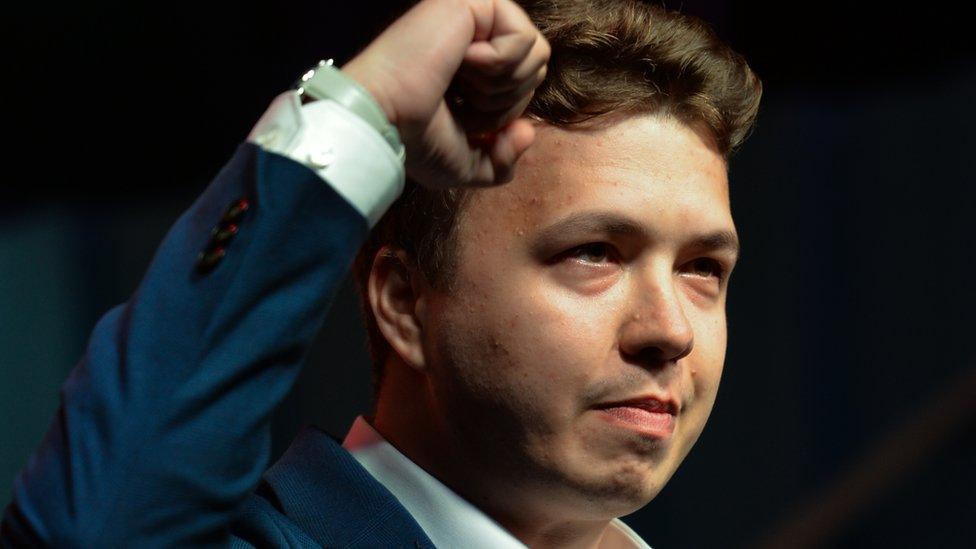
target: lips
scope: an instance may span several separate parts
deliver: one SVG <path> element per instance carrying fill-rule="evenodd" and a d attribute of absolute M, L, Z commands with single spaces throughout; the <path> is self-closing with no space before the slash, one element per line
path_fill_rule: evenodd
<path fill-rule="evenodd" d="M 605 420 L 616 426 L 626 428 L 637 431 L 641 435 L 658 439 L 668 438 L 673 433 L 679 406 L 674 400 L 666 397 L 646 396 L 627 400 L 602 404 L 596 407 Z"/>
<path fill-rule="evenodd" d="M 677 415 L 679 408 L 678 404 L 672 397 L 649 395 L 626 400 L 607 403 L 598 405 L 597 408 L 602 409 L 620 407 L 627 407 L 639 409 L 654 413 L 665 413 L 673 416 Z"/>

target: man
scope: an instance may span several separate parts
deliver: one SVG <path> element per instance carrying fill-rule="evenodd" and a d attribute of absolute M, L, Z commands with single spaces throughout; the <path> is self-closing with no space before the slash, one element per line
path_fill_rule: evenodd
<path fill-rule="evenodd" d="M 301 90 L 280 95 L 229 164 L 168 234 L 133 299 L 102 317 L 82 360 L 63 389 L 63 404 L 46 438 L 17 482 L 1 528 L 5 544 L 90 546 L 227 544 L 243 546 L 647 547 L 618 517 L 642 507 L 660 491 L 697 439 L 714 402 L 725 353 L 725 298 L 738 247 L 728 201 L 726 156 L 744 139 L 757 111 L 761 86 L 748 67 L 700 22 L 629 0 L 526 2 L 528 12 L 507 0 L 426 0 L 413 7 L 340 71 L 323 65 L 304 75 Z M 375 413 L 357 420 L 341 448 L 320 432 L 307 430 L 265 475 L 268 416 L 289 388 L 339 279 L 364 240 L 357 261 L 377 371 Z M 402 194 L 401 139 L 412 184 Z"/>

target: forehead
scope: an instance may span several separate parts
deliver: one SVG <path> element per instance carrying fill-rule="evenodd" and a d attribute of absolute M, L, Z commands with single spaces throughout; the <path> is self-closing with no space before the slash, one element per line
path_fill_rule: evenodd
<path fill-rule="evenodd" d="M 705 131 L 699 132 L 676 120 L 656 115 L 632 115 L 618 117 L 598 126 L 582 129 L 565 129 L 543 124 L 537 125 L 535 142 L 518 162 L 515 179 L 508 184 L 476 191 L 464 210 L 459 228 L 462 242 L 525 235 L 557 219 L 588 210 L 619 215 L 642 225 L 649 233 L 680 240 L 683 234 L 733 229 L 729 205 L 726 163 Z"/>

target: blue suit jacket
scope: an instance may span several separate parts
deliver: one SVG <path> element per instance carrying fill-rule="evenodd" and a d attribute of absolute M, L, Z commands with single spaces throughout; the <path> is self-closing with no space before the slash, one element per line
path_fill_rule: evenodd
<path fill-rule="evenodd" d="M 431 542 L 398 501 L 330 437 L 313 429 L 304 430 L 279 462 L 264 473 L 270 450 L 269 418 L 289 390 L 336 289 L 368 231 L 365 219 L 311 170 L 291 160 L 243 143 L 229 163 L 167 234 L 131 300 L 105 313 L 93 330 L 84 355 L 62 388 L 60 407 L 44 439 L 14 483 L 14 498 L 4 513 L 0 534 L 3 546 L 127 547 L 220 545 L 248 546 L 431 547 Z M 232 207 L 247 199 L 249 208 Z"/>

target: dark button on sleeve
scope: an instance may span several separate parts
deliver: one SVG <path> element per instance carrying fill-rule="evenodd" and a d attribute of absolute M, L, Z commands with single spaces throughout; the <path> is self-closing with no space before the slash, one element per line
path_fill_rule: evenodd
<path fill-rule="evenodd" d="M 245 214 L 251 207 L 249 200 L 245 198 L 240 198 L 229 205 L 219 222 L 211 231 L 211 236 L 205 248 L 198 255 L 196 266 L 198 272 L 204 274 L 212 271 L 226 254 L 226 248 L 229 243 L 240 230 L 240 223 Z"/>
<path fill-rule="evenodd" d="M 200 252 L 198 256 L 197 267 L 198 272 L 204 273 L 208 272 L 214 268 L 226 254 L 226 249 L 222 247 L 218 247 L 213 249 Z"/>
<path fill-rule="evenodd" d="M 250 208 L 250 202 L 245 198 L 241 198 L 230 205 L 227 209 L 221 221 L 221 224 L 237 223 Z"/>
<path fill-rule="evenodd" d="M 231 240 L 239 231 L 239 226 L 233 222 L 225 225 L 215 227 L 212 231 L 211 242 L 217 244 L 224 244 Z"/>

